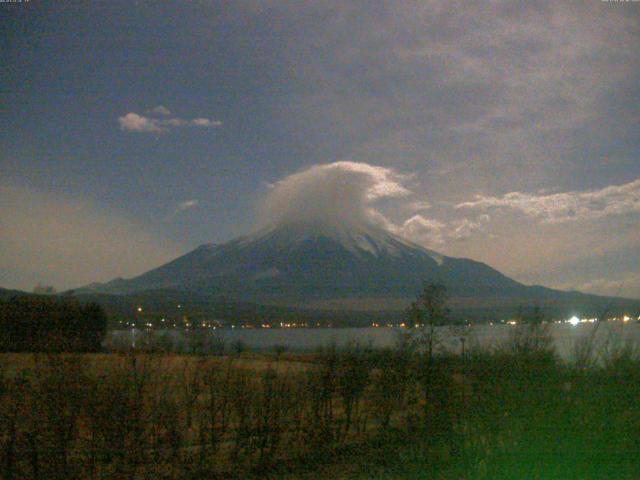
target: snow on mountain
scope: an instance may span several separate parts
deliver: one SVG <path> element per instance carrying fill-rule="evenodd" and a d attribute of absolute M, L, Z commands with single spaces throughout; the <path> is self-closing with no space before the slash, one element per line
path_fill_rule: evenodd
<path fill-rule="evenodd" d="M 357 229 L 323 225 L 296 223 L 269 227 L 249 236 L 238 239 L 238 245 L 242 248 L 261 243 L 268 243 L 279 247 L 294 250 L 304 243 L 316 241 L 323 238 L 336 242 L 350 252 L 358 256 L 367 253 L 376 257 L 382 254 L 393 256 L 399 256 L 405 249 L 427 253 L 432 259 L 441 265 L 444 256 L 436 252 L 427 249 L 391 233 L 381 228 L 370 225 L 361 226 Z"/>

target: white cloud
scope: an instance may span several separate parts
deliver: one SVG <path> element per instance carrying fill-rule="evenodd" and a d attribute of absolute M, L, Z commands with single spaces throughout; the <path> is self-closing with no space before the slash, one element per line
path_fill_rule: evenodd
<path fill-rule="evenodd" d="M 412 192 L 402 185 L 402 182 L 408 178 L 407 176 L 399 173 L 393 169 L 372 165 L 367 163 L 347 161 L 341 161 L 326 165 L 329 170 L 360 173 L 368 176 L 371 181 L 370 186 L 366 192 L 367 198 L 371 200 L 387 197 L 400 197 L 408 195 Z"/>
<path fill-rule="evenodd" d="M 168 118 L 152 117 L 148 117 L 132 112 L 118 118 L 118 121 L 121 129 L 125 131 L 149 133 L 163 133 L 167 132 L 174 127 L 194 127 L 211 128 L 223 125 L 220 121 L 202 117 L 196 118 L 189 120 L 176 117 Z M 150 112 L 167 117 L 171 112 L 163 106 L 157 106 Z"/>
<path fill-rule="evenodd" d="M 130 112 L 123 116 L 119 117 L 118 121 L 121 130 L 133 132 L 158 133 L 162 133 L 167 131 L 167 129 L 161 126 L 157 120 L 142 116 L 136 113 Z"/>
<path fill-rule="evenodd" d="M 500 197 L 477 195 L 474 201 L 464 202 L 456 205 L 456 209 L 478 209 L 484 211 L 492 209 L 508 209 L 517 211 L 531 217 L 538 218 L 545 222 L 555 223 L 584 220 L 593 220 L 611 216 L 633 213 L 640 213 L 640 178 L 629 183 L 621 185 L 612 185 L 598 190 L 582 191 L 573 191 L 544 195 L 540 195 L 517 192 L 510 192 Z"/>
<path fill-rule="evenodd" d="M 444 244 L 446 235 L 447 225 L 439 220 L 424 217 L 418 213 L 404 222 L 400 227 L 396 229 L 396 232 L 407 238 L 411 239 L 417 243 L 437 247 Z"/>
<path fill-rule="evenodd" d="M 169 221 L 173 219 L 178 215 L 183 212 L 198 207 L 199 203 L 197 199 L 191 199 L 179 203 L 172 212 L 165 217 L 165 221 Z"/>
<path fill-rule="evenodd" d="M 446 223 L 434 218 L 429 218 L 417 213 L 405 221 L 399 226 L 392 227 L 391 230 L 417 243 L 436 248 L 441 247 L 452 241 L 461 241 L 470 238 L 473 234 L 483 231 L 486 223 L 490 220 L 489 216 L 485 214 L 481 215 L 474 219 L 462 218 Z"/>
<path fill-rule="evenodd" d="M 179 202 L 178 208 L 181 212 L 182 211 L 196 207 L 199 203 L 198 200 L 193 199 L 191 200 L 184 201 L 180 203 Z"/>
<path fill-rule="evenodd" d="M 406 177 L 388 168 L 362 163 L 342 161 L 329 164 L 315 165 L 305 170 L 288 176 L 273 184 L 264 203 L 264 216 L 268 223 L 307 222 L 338 226 L 358 227 L 367 224 L 386 224 L 386 219 L 372 207 L 372 203 L 383 198 L 403 197 L 412 193 L 401 183 Z"/>
<path fill-rule="evenodd" d="M 194 126 L 205 127 L 212 127 L 221 126 L 222 124 L 223 123 L 219 121 L 206 118 L 194 118 L 196 119 L 192 119 L 189 123 Z"/>
<path fill-rule="evenodd" d="M 489 221 L 490 217 L 486 214 L 480 216 L 474 220 L 464 218 L 453 223 L 452 228 L 449 234 L 450 237 L 455 240 L 464 240 L 470 237 L 478 231 L 482 230 L 485 223 Z"/>

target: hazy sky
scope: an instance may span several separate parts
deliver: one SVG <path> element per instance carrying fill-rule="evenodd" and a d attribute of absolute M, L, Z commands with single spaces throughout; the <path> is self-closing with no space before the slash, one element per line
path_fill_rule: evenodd
<path fill-rule="evenodd" d="M 578 1 L 483 2 L 205 1 L 60 2 L 32 0 L 27 3 L 0 3 L 0 286 L 31 289 L 37 281 L 63 288 L 139 274 L 203 243 L 222 242 L 252 230 L 263 220 L 263 205 L 284 200 L 276 194 L 304 179 L 307 205 L 324 204 L 338 211 L 371 214 L 399 233 L 441 253 L 478 259 L 525 283 L 640 298 L 640 2 Z M 319 187 L 333 181 L 347 202 L 361 202 L 335 209 L 336 189 Z M 279 205 L 291 214 L 291 205 Z"/>

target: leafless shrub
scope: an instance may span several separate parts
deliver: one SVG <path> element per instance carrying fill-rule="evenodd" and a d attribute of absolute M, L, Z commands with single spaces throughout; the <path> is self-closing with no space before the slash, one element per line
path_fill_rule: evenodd
<path fill-rule="evenodd" d="M 371 405 L 374 417 L 379 421 L 383 429 L 387 429 L 391 424 L 392 414 L 402 412 L 407 413 L 409 394 L 414 377 L 412 369 L 412 346 L 406 342 L 401 342 L 396 348 L 381 352 L 379 362 L 372 375 L 371 388 Z"/>
<path fill-rule="evenodd" d="M 87 376 L 85 370 L 85 365 L 80 356 L 76 355 L 58 355 L 48 354 L 43 356 L 37 355 L 34 373 L 34 399 L 39 403 L 35 407 L 40 423 L 39 443 L 42 448 L 43 465 L 48 466 L 47 476 L 55 478 L 67 478 L 72 475 L 69 460 L 72 449 L 79 436 L 79 418 L 84 406 L 86 395 Z"/>
<path fill-rule="evenodd" d="M 206 365 L 203 374 L 203 384 L 206 397 L 205 402 L 205 418 L 202 422 L 203 426 L 206 425 L 207 433 L 208 445 L 212 453 L 215 453 L 220 443 L 228 432 L 230 420 L 232 403 L 231 393 L 232 377 L 234 370 L 232 362 L 228 361 L 223 364 L 219 364 L 210 362 Z"/>
<path fill-rule="evenodd" d="M 336 374 L 336 390 L 341 401 L 344 413 L 343 424 L 343 428 L 338 431 L 338 441 L 343 441 L 349 433 L 353 423 L 357 423 L 360 408 L 363 395 L 369 383 L 370 369 L 367 356 L 369 352 L 365 349 L 357 345 L 350 345 L 340 354 Z"/>

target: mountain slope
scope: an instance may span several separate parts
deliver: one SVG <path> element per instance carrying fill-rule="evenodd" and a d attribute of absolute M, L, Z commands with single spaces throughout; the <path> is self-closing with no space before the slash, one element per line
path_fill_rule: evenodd
<path fill-rule="evenodd" d="M 270 229 L 220 245 L 204 245 L 169 263 L 130 280 L 118 279 L 103 285 L 90 285 L 90 290 L 112 293 L 129 293 L 155 289 L 176 289 L 233 294 L 241 297 L 249 295 L 311 297 L 382 294 L 395 295 L 414 294 L 424 281 L 440 281 L 462 292 L 470 287 L 474 290 L 490 288 L 504 290 L 519 289 L 521 285 L 480 262 L 443 256 L 400 238 L 382 229 L 370 227 L 355 231 L 322 228 L 296 224 Z"/>

